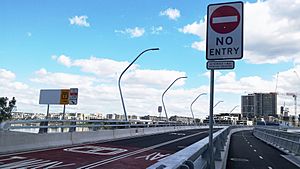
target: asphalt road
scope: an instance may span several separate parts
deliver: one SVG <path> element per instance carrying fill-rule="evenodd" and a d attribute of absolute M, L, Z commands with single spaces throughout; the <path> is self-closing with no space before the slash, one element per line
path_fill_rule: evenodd
<path fill-rule="evenodd" d="M 241 131 L 243 132 L 238 132 L 232 135 L 229 150 L 226 169 L 231 169 L 298 169 L 298 167 L 286 160 L 283 156 L 287 154 L 282 152 L 263 142 L 252 135 L 252 131 Z"/>
<path fill-rule="evenodd" d="M 157 162 L 158 160 L 168 156 L 184 148 L 189 145 L 202 139 L 208 136 L 208 129 L 198 129 L 196 130 L 192 130 L 172 132 L 148 136 L 120 140 L 101 143 L 80 145 L 72 147 L 67 147 L 33 152 L 29 152 L 0 156 L 0 169 L 25 168 L 71 168 L 86 169 L 91 168 L 130 169 L 138 169 L 145 168 Z"/>

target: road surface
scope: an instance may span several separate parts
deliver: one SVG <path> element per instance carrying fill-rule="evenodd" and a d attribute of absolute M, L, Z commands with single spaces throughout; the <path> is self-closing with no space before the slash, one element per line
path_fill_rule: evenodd
<path fill-rule="evenodd" d="M 134 138 L 100 143 L 79 145 L 75 146 L 53 149 L 15 154 L 5 155 L 0 156 L 0 169 L 15 168 L 68 168 L 89 169 L 94 168 L 127 169 L 138 169 L 145 168 L 157 162 L 158 160 L 168 156 L 208 136 L 208 129 L 191 130 L 171 132 L 160 134 Z"/>
<path fill-rule="evenodd" d="M 288 155 L 278 150 L 258 139 L 253 135 L 252 136 L 252 131 L 241 131 L 243 132 L 238 132 L 232 135 L 229 150 L 226 169 L 231 169 L 300 169 L 283 157 Z"/>

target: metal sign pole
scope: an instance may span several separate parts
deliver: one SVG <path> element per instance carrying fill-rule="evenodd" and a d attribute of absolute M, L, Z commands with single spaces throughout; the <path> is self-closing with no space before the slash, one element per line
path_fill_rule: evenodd
<path fill-rule="evenodd" d="M 49 104 L 47 104 L 47 110 L 46 119 L 50 118 L 49 117 Z"/>
<path fill-rule="evenodd" d="M 210 169 L 215 169 L 214 156 L 213 138 L 213 113 L 214 91 L 214 71 L 212 68 L 211 72 L 210 87 L 210 105 L 209 122 L 209 163 Z"/>
<path fill-rule="evenodd" d="M 65 103 L 63 106 L 63 113 L 62 120 L 65 120 Z"/>
<path fill-rule="evenodd" d="M 62 120 L 65 120 L 65 103 L 63 106 L 63 111 Z M 64 128 L 62 126 L 61 131 L 62 133 Z M 64 122 L 62 122 L 62 125 L 64 125 Z"/>

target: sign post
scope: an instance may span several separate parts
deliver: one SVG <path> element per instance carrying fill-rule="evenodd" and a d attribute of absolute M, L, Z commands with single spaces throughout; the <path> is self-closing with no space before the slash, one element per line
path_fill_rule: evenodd
<path fill-rule="evenodd" d="M 209 4 L 207 10 L 207 23 L 206 46 L 206 59 L 210 61 L 207 62 L 207 69 L 211 70 L 210 79 L 210 100 L 209 123 L 209 163 L 210 169 L 215 169 L 214 155 L 213 134 L 213 115 L 214 93 L 214 69 L 234 69 L 234 61 L 229 61 L 227 60 L 240 59 L 243 57 L 243 2 L 228 2 L 230 3 Z M 219 60 L 226 60 L 224 61 L 217 61 Z"/>
<path fill-rule="evenodd" d="M 158 106 L 159 117 L 159 121 L 161 121 L 161 118 L 162 106 Z"/>

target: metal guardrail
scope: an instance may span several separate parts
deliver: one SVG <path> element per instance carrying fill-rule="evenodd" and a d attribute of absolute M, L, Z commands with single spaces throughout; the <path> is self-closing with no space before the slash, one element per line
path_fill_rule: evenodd
<path fill-rule="evenodd" d="M 161 160 L 155 164 L 146 169 L 205 169 L 209 168 L 208 164 L 209 156 L 208 152 L 209 142 L 209 138 L 207 137 L 175 153 Z M 220 168 L 226 165 L 223 160 L 227 160 L 227 157 L 229 142 L 231 130 L 235 132 L 242 131 L 239 129 L 247 129 L 245 130 L 253 129 L 253 127 L 246 126 L 242 126 L 236 125 L 238 126 L 227 126 L 213 134 L 214 156 L 214 161 L 219 164 L 215 168 Z"/>
<path fill-rule="evenodd" d="M 49 132 L 48 129 L 55 132 L 65 132 L 86 131 L 94 131 L 106 129 L 110 129 L 133 128 L 157 127 L 178 126 L 187 126 L 193 124 L 189 124 L 170 122 L 150 122 L 136 121 L 132 121 L 108 120 L 15 120 L 11 121 L 7 121 L 0 124 L 0 130 L 13 130 L 11 131 L 20 130 L 34 129 L 38 130 L 38 133 L 45 133 Z"/>
<path fill-rule="evenodd" d="M 276 146 L 274 147 L 282 148 L 296 155 L 300 155 L 300 135 L 295 133 L 289 133 L 285 131 L 280 131 L 276 129 L 267 128 L 261 127 L 255 127 L 253 133 L 256 137 L 270 144 Z"/>
<path fill-rule="evenodd" d="M 196 168 L 199 169 L 203 169 L 208 168 L 208 158 L 209 154 L 208 150 L 209 144 L 209 138 L 207 137 L 197 142 L 186 148 L 168 157 L 149 167 L 147 168 L 150 169 L 192 169 Z M 221 152 L 225 151 L 224 147 L 226 143 L 228 135 L 231 129 L 233 129 L 237 127 L 244 127 L 242 126 L 233 126 L 229 127 L 227 126 L 213 134 L 214 155 L 215 161 L 220 161 L 221 163 L 222 159 Z"/>

